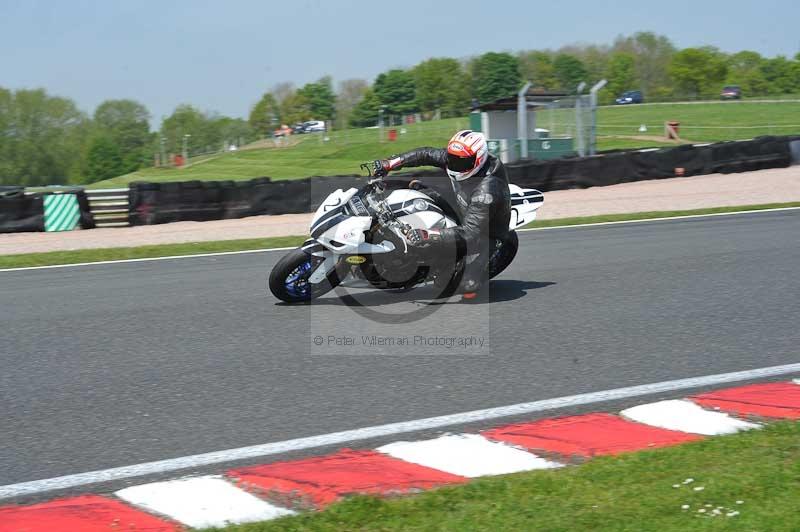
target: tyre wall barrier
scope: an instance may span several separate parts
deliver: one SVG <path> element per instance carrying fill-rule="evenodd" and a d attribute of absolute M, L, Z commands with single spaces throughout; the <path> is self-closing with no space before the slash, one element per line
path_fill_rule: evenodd
<path fill-rule="evenodd" d="M 5 186 L 0 188 L 0 233 L 23 232 L 36 232 L 45 230 L 44 209 L 44 196 L 57 193 L 62 194 L 75 194 L 80 214 L 79 224 L 82 229 L 91 229 L 95 227 L 94 220 L 90 210 L 87 196 L 83 188 L 67 189 L 61 189 L 57 192 L 42 192 L 26 193 L 24 187 L 11 187 Z"/>
<path fill-rule="evenodd" d="M 789 166 L 791 162 L 790 137 L 763 137 L 751 140 L 711 144 L 678 146 L 673 148 L 606 152 L 595 156 L 580 158 L 576 157 L 542 161 L 536 160 L 522 161 L 507 165 L 510 180 L 518 185 L 543 191 L 611 185 L 625 182 L 719 173 L 730 173 Z M 243 181 L 198 181 L 159 183 L 133 182 L 130 187 L 130 225 L 156 224 L 178 221 L 199 221 L 241 217 L 266 214 L 312 213 L 329 193 L 337 188 L 362 187 L 367 178 L 351 175 L 272 181 L 266 177 Z M 424 181 L 426 185 L 439 191 L 445 200 L 452 201 L 452 191 L 444 172 L 436 170 L 423 170 L 408 174 L 393 174 L 390 187 L 403 187 L 412 179 L 431 177 Z"/>
<path fill-rule="evenodd" d="M 235 218 L 265 214 L 284 214 L 312 212 L 331 191 L 337 188 L 361 187 L 367 182 L 365 177 L 352 176 L 315 177 L 295 180 L 272 181 L 269 177 L 254 178 L 248 181 L 195 181 L 158 183 L 134 182 L 129 185 L 129 217 L 131 225 L 142 225 L 184 221 L 200 221 Z"/>
<path fill-rule="evenodd" d="M 790 166 L 792 158 L 789 137 L 762 137 L 747 141 L 739 141 L 700 145 L 683 145 L 672 148 L 630 151 L 608 152 L 585 158 L 568 158 L 550 161 L 523 161 L 507 165 L 510 180 L 518 185 L 535 188 L 545 192 L 553 190 L 602 186 L 635 181 L 720 173 L 724 174 Z"/>
<path fill-rule="evenodd" d="M 324 199 L 335 189 L 361 188 L 368 180 L 362 175 L 316 177 L 294 180 L 273 181 L 267 177 L 256 178 L 248 181 L 195 181 L 162 183 L 134 182 L 129 185 L 129 220 L 131 225 L 145 225 L 184 221 L 201 221 L 238 218 L 267 214 L 294 214 L 314 212 Z M 455 200 L 447 176 L 442 171 L 423 171 L 408 175 L 397 175 L 386 181 L 390 188 L 405 188 L 412 179 L 428 176 L 440 177 L 424 183 L 435 189 L 448 201 Z"/>
<path fill-rule="evenodd" d="M 39 195 L 26 195 L 23 187 L 0 187 L 0 233 L 44 231 L 44 217 L 43 198 Z"/>
<path fill-rule="evenodd" d="M 96 223 L 93 215 L 88 196 L 85 190 L 82 188 L 73 192 L 77 197 L 80 213 L 80 218 L 79 222 L 81 229 L 92 229 L 96 227 Z"/>
<path fill-rule="evenodd" d="M 790 148 L 792 160 L 792 164 L 796 165 L 800 165 L 800 136 L 796 136 L 798 137 L 793 137 L 790 141 Z"/>

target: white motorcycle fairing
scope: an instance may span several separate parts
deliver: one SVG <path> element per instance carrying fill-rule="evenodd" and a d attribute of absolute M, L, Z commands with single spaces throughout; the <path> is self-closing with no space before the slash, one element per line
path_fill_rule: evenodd
<path fill-rule="evenodd" d="M 357 188 L 351 188 L 347 190 L 337 189 L 326 198 L 318 208 L 311 222 L 310 231 L 312 239 L 303 244 L 303 249 L 316 255 L 320 255 L 324 248 L 338 254 L 354 254 L 359 253 L 359 246 L 365 243 L 364 232 L 368 230 L 372 223 L 372 216 L 348 215 L 344 210 L 345 205 L 357 192 Z M 322 249 L 308 247 L 311 242 L 320 243 Z M 380 247 L 376 252 L 383 252 Z"/>
<path fill-rule="evenodd" d="M 511 195 L 511 216 L 508 229 L 513 230 L 524 226 L 535 220 L 536 216 L 536 212 L 542 205 L 544 200 L 543 193 L 535 189 L 525 189 L 513 184 L 509 184 L 509 188 Z"/>
<path fill-rule="evenodd" d="M 356 193 L 358 189 L 352 188 L 345 191 L 337 188 L 318 208 L 311 223 L 311 238 L 304 243 L 302 247 L 307 253 L 323 257 L 325 250 L 341 255 L 357 255 L 387 253 L 395 250 L 394 243 L 387 241 L 375 244 L 365 242 L 365 234 L 372 225 L 372 217 L 368 215 L 354 215 L 355 207 L 349 207 L 349 212 L 345 212 L 345 208 Z M 426 194 L 414 190 L 400 189 L 389 194 L 386 201 L 399 220 L 415 228 L 427 229 L 451 227 L 456 225 L 455 221 L 445 216 L 441 209 Z"/>
<path fill-rule="evenodd" d="M 310 254 L 318 256 L 328 256 L 330 252 L 337 255 L 361 255 L 387 253 L 395 250 L 394 243 L 385 240 L 376 244 L 365 242 L 365 235 L 372 225 L 374 219 L 366 212 L 355 214 L 358 208 L 351 200 L 359 190 L 353 188 L 346 190 L 338 189 L 329 195 L 316 211 L 312 220 L 310 230 L 311 238 L 303 244 L 302 249 Z M 443 229 L 457 226 L 456 221 L 446 216 L 442 210 L 423 192 L 407 189 L 398 189 L 390 193 L 385 200 L 399 221 L 416 229 Z M 540 191 L 533 189 L 525 189 L 510 183 L 509 188 L 511 195 L 511 216 L 508 229 L 514 230 L 535 220 L 537 210 L 542 206 L 544 199 Z"/>

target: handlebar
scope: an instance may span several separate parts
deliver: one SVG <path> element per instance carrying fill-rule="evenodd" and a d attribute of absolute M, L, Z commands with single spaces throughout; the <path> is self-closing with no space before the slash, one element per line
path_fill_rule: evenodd
<path fill-rule="evenodd" d="M 373 174 L 373 163 L 363 163 L 359 167 L 365 171 L 370 179 L 367 184 L 372 186 L 375 193 L 377 202 L 373 206 L 376 211 L 378 222 L 383 226 L 393 230 L 402 238 L 405 246 L 405 238 L 402 237 L 412 228 L 397 219 L 397 217 L 391 210 L 386 202 L 386 198 L 383 194 L 386 189 L 386 184 L 381 176 L 377 176 Z"/>
<path fill-rule="evenodd" d="M 379 224 L 391 230 L 400 237 L 407 252 L 407 246 L 405 236 L 411 228 L 411 227 L 404 223 L 399 221 L 396 215 L 391 211 L 384 195 L 386 188 L 386 184 L 381 176 L 374 176 L 373 171 L 374 167 L 373 163 L 361 163 L 360 168 L 365 171 L 370 179 L 367 184 L 372 186 L 375 193 L 377 202 L 373 204 L 373 208 L 375 208 Z"/>
<path fill-rule="evenodd" d="M 372 172 L 373 168 L 373 167 L 372 163 L 362 163 L 360 166 L 361 169 L 366 171 L 368 177 L 374 177 Z"/>

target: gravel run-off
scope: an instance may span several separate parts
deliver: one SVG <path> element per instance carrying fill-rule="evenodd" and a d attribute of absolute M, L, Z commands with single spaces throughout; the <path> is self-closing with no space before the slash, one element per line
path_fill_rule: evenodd
<path fill-rule="evenodd" d="M 545 203 L 539 213 L 539 219 L 544 220 L 610 214 L 619 214 L 652 211 L 668 211 L 800 201 L 800 166 L 727 175 L 718 174 L 681 178 L 644 181 L 584 189 L 555 191 L 545 194 Z M 311 214 L 257 216 L 245 218 L 202 222 L 180 222 L 156 225 L 119 228 L 104 228 L 56 233 L 22 233 L 0 234 L 0 255 L 99 248 L 130 247 L 147 245 L 259 238 L 308 234 L 308 230 Z"/>

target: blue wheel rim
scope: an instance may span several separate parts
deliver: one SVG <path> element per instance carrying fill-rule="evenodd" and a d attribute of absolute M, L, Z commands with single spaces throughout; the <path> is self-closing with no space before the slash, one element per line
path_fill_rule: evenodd
<path fill-rule="evenodd" d="M 312 259 L 309 259 L 297 266 L 286 278 L 284 282 L 287 293 L 294 297 L 304 298 L 309 296 L 311 291 L 311 285 L 308 281 L 308 277 L 314 265 Z"/>

